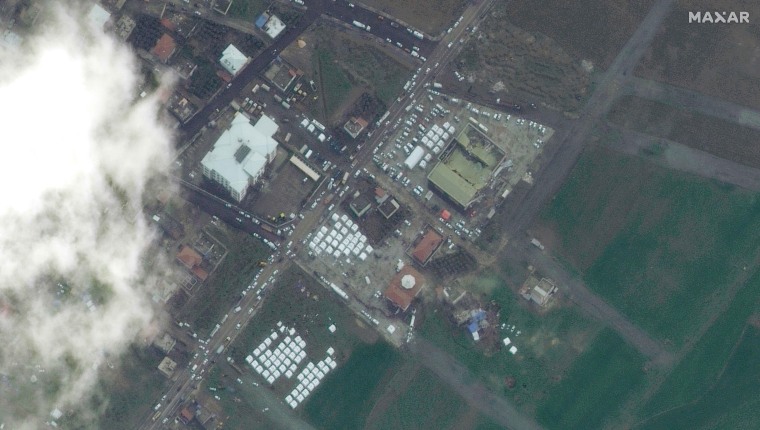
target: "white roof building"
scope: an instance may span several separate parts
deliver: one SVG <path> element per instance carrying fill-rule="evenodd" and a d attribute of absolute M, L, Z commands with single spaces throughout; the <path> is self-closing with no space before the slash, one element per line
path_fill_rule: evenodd
<path fill-rule="evenodd" d="M 284 23 L 275 15 L 271 15 L 267 22 L 263 28 L 267 35 L 273 39 L 275 39 L 286 27 Z"/>
<path fill-rule="evenodd" d="M 223 51 L 220 63 L 224 69 L 234 76 L 246 65 L 249 60 L 250 59 L 234 46 L 231 44 Z"/>
<path fill-rule="evenodd" d="M 230 126 L 219 138 L 210 152 L 206 154 L 201 163 L 204 176 L 209 178 L 221 184 L 238 202 L 243 199 L 249 186 L 257 181 L 265 169 L 267 164 L 275 158 L 277 143 L 272 137 L 278 129 L 277 124 L 264 114 L 253 126 L 246 115 L 237 112 Z"/>

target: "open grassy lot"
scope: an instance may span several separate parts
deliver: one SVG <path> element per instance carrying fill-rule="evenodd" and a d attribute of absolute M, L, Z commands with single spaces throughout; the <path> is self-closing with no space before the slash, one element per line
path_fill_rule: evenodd
<path fill-rule="evenodd" d="M 201 287 L 196 290 L 185 306 L 180 317 L 186 321 L 190 321 L 199 336 L 205 336 L 238 299 L 242 290 L 250 283 L 256 272 L 260 270 L 258 262 L 267 258 L 270 252 L 268 248 L 258 240 L 249 235 L 235 230 L 221 229 L 212 229 L 211 233 L 227 247 L 228 251 L 226 256 Z"/>
<path fill-rule="evenodd" d="M 404 84 L 411 74 L 412 66 L 397 61 L 392 51 L 387 51 L 369 39 L 326 23 L 318 23 L 302 35 L 301 39 L 306 43 L 305 48 L 300 48 L 294 43 L 284 50 L 282 55 L 287 61 L 304 71 L 307 76 L 312 76 L 318 87 L 318 96 L 316 100 L 310 98 L 304 102 L 311 114 L 327 124 L 333 125 L 344 122 L 354 102 L 364 93 L 389 106 L 400 93 Z"/>
<path fill-rule="evenodd" d="M 649 417 L 662 412 L 672 410 L 671 414 L 676 418 L 663 419 L 665 423 L 670 419 L 677 419 L 681 415 L 678 411 L 693 407 L 713 386 L 720 386 L 719 379 L 728 372 L 726 365 L 729 359 L 736 360 L 735 346 L 741 339 L 748 321 L 753 322 L 757 320 L 756 313 L 760 304 L 760 272 L 756 272 L 737 294 L 729 307 L 722 313 L 668 377 L 659 389 L 642 409 L 641 417 Z M 715 414 L 722 413 L 726 419 L 735 407 L 742 406 L 738 403 L 729 407 L 723 406 L 724 411 L 715 411 Z M 755 329 L 750 329 L 750 338 L 754 340 L 757 336 Z M 746 376 L 752 380 L 754 373 L 744 369 L 748 372 Z M 747 402 L 753 399 L 748 393 Z M 652 428 L 664 428 L 654 424 Z M 660 422 L 658 418 L 654 423 Z"/>
<path fill-rule="evenodd" d="M 327 118 L 337 111 L 340 106 L 345 102 L 352 88 L 351 83 L 341 67 L 339 67 L 333 55 L 329 50 L 323 49 L 317 49 L 313 58 L 314 62 L 315 80 L 318 84 L 323 100 L 322 106 L 325 112 L 322 114 Z"/>
<path fill-rule="evenodd" d="M 468 79 L 444 83 L 447 88 L 451 85 L 460 92 L 466 91 L 469 99 L 475 95 L 491 102 L 495 97 L 503 99 L 502 103 L 540 103 L 553 109 L 571 112 L 579 110 L 587 96 L 591 74 L 590 70 L 583 67 L 580 59 L 574 58 L 557 40 L 538 32 L 533 32 L 523 29 L 509 21 L 512 17 L 511 7 L 505 7 L 501 1 L 503 7 L 494 7 L 469 39 L 451 66 Z M 450 78 L 454 74 L 446 73 Z"/>
<path fill-rule="evenodd" d="M 548 389 L 562 379 L 573 362 L 583 351 L 599 330 L 598 324 L 585 318 L 573 308 L 559 305 L 541 314 L 530 309 L 526 302 L 505 285 L 499 275 L 486 273 L 477 279 L 468 279 L 464 282 L 475 291 L 491 291 L 483 295 L 483 302 L 495 301 L 501 307 L 499 323 L 516 326 L 514 331 L 499 329 L 500 339 L 508 336 L 518 349 L 517 355 L 511 355 L 505 347 L 487 354 L 463 327 L 457 327 L 438 311 L 428 311 L 422 316 L 418 311 L 419 334 L 449 353 L 464 365 L 493 391 L 505 394 L 528 412 L 533 413 L 538 405 L 545 399 Z M 515 379 L 515 388 L 507 388 L 505 381 L 509 376 Z"/>
<path fill-rule="evenodd" d="M 249 21 L 253 21 L 266 10 L 269 2 L 265 0 L 232 0 L 232 3 L 227 13 L 228 17 L 243 19 Z"/>
<path fill-rule="evenodd" d="M 320 386 L 309 398 L 305 405 L 304 410 L 309 421 L 318 428 L 329 429 L 343 428 L 348 429 L 357 429 L 363 427 L 364 421 L 370 412 L 377 392 L 382 390 L 381 382 L 391 376 L 401 362 L 401 357 L 392 347 L 385 343 L 380 342 L 372 345 L 362 345 L 356 348 L 348 362 L 341 368 L 326 379 Z"/>
<path fill-rule="evenodd" d="M 579 270 L 590 287 L 655 337 L 678 346 L 687 341 L 729 300 L 744 266 L 753 263 L 760 227 L 760 202 L 755 195 L 652 165 L 638 158 L 621 155 L 602 148 L 595 148 L 584 154 L 563 187 L 543 213 L 544 234 L 540 237 L 552 251 Z"/>
<path fill-rule="evenodd" d="M 375 9 L 386 13 L 430 35 L 438 35 L 457 19 L 467 5 L 467 0 L 418 0 L 411 2 L 404 0 L 363 0 L 362 3 Z"/>
<path fill-rule="evenodd" d="M 716 11 L 715 2 L 708 0 L 679 0 L 667 18 L 636 70 L 637 75 L 670 83 L 755 108 L 760 108 L 760 87 L 756 84 L 760 76 L 760 60 L 756 48 L 760 42 L 760 34 L 757 21 L 750 18 L 750 24 L 697 24 L 688 22 L 688 11 Z M 727 12 L 748 11 L 751 18 L 760 15 L 760 2 L 740 0 L 723 0 L 717 10 Z"/>
<path fill-rule="evenodd" d="M 538 409 L 538 417 L 548 428 L 565 429 L 582 429 L 601 428 L 606 419 L 616 413 L 631 395 L 642 387 L 645 380 L 643 370 L 644 358 L 628 345 L 616 334 L 608 328 L 600 333 L 587 350 L 577 359 L 565 378 L 555 387 L 550 390 L 547 398 Z"/>
<path fill-rule="evenodd" d="M 291 266 L 278 275 L 275 285 L 267 287 L 269 296 L 265 298 L 266 302 L 245 329 L 236 339 L 231 349 L 231 356 L 247 370 L 251 370 L 243 361 L 263 339 L 275 328 L 278 321 L 282 321 L 285 325 L 295 328 L 307 343 L 306 351 L 310 358 L 313 352 L 320 360 L 329 346 L 333 346 L 338 356 L 337 361 L 342 364 L 351 354 L 353 349 L 364 340 L 371 342 L 376 338 L 375 332 L 358 325 L 355 317 L 335 295 L 316 283 L 312 277 L 295 265 Z M 335 333 L 330 333 L 327 327 L 334 323 L 337 329 Z"/>
<path fill-rule="evenodd" d="M 673 106 L 632 96 L 619 98 L 608 115 L 608 120 L 618 126 L 672 140 L 694 148 L 708 152 L 723 158 L 754 167 L 760 167 L 760 150 L 757 144 L 760 139 L 760 131 L 710 116 L 679 109 Z"/>
<path fill-rule="evenodd" d="M 405 385 L 402 393 L 396 397 L 394 402 L 387 406 L 382 412 L 377 414 L 377 419 L 368 423 L 367 429 L 418 429 L 431 428 L 442 429 L 451 428 L 459 416 L 465 412 L 468 406 L 458 395 L 442 382 L 429 370 L 422 368 L 409 380 L 400 382 Z"/>
<path fill-rule="evenodd" d="M 575 1 L 551 0 L 522 0 L 509 2 L 509 21 L 526 31 L 543 33 L 556 41 L 577 61 L 588 60 L 601 69 L 606 69 L 646 14 L 653 2 L 652 0 L 634 2 L 623 0 L 604 1 L 590 0 Z"/>

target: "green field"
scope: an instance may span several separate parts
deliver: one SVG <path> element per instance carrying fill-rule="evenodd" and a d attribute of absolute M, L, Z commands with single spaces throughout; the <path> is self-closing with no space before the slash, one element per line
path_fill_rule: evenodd
<path fill-rule="evenodd" d="M 717 380 L 699 378 L 704 391 L 699 399 L 670 410 L 637 427 L 643 429 L 664 429 L 687 428 L 691 429 L 732 428 L 752 428 L 757 426 L 760 411 L 757 407 L 760 401 L 760 368 L 757 364 L 760 360 L 760 330 L 750 325 L 742 335 L 736 348 L 730 347 L 726 352 L 730 353 L 730 358 L 720 370 L 720 374 Z M 728 355 L 721 351 L 721 356 Z M 671 377 L 680 376 L 675 373 Z"/>
<path fill-rule="evenodd" d="M 453 391 L 429 370 L 421 369 L 412 377 L 411 381 L 399 381 L 400 384 L 407 384 L 401 394 L 379 415 L 379 419 L 369 423 L 367 428 L 380 430 L 395 429 L 423 429 L 428 428 L 443 429 L 450 428 L 459 416 L 467 410 L 468 406 L 457 393 Z"/>
<path fill-rule="evenodd" d="M 239 18 L 251 22 L 255 21 L 255 19 L 265 11 L 269 3 L 264 0 L 232 0 L 232 4 L 227 12 L 227 16 L 233 18 Z"/>
<path fill-rule="evenodd" d="M 755 195 L 688 175 L 667 170 L 641 160 L 599 148 L 583 155 L 564 186 L 543 213 L 543 224 L 554 234 L 548 240 L 553 251 L 583 273 L 587 285 L 655 337 L 677 346 L 684 345 L 715 313 L 716 308 L 728 302 L 744 274 L 742 267 L 752 265 L 760 229 L 760 202 Z"/>
<path fill-rule="evenodd" d="M 199 335 L 206 335 L 238 299 L 242 290 L 250 283 L 256 272 L 260 270 L 258 262 L 267 258 L 270 252 L 268 248 L 258 240 L 244 233 L 233 231 L 228 233 L 218 228 L 211 233 L 227 247 L 228 251 L 226 256 L 217 268 L 193 295 L 183 312 L 182 318 L 189 320 Z"/>
<path fill-rule="evenodd" d="M 336 62 L 332 52 L 324 49 L 317 49 L 314 56 L 314 60 L 315 80 L 318 84 L 321 90 L 321 96 L 324 100 L 322 104 L 317 104 L 314 106 L 324 106 L 324 118 L 329 118 L 337 111 L 348 96 L 352 88 L 351 83 L 341 67 Z"/>
<path fill-rule="evenodd" d="M 549 391 L 548 396 L 539 408 L 537 414 L 540 421 L 550 429 L 586 429 L 601 428 L 607 418 L 616 414 L 631 395 L 642 387 L 644 380 L 643 365 L 645 359 L 615 333 L 608 329 L 599 334 L 592 344 L 577 360 L 561 383 Z"/>
<path fill-rule="evenodd" d="M 760 304 L 760 271 L 757 271 L 737 294 L 730 306 L 725 310 L 668 377 L 657 392 L 643 409 L 642 415 L 646 417 L 671 409 L 694 403 L 720 378 L 737 342 L 746 326 L 748 319 L 757 311 Z"/>
<path fill-rule="evenodd" d="M 389 378 L 401 363 L 401 356 L 391 347 L 387 343 L 380 342 L 370 345 L 360 345 L 353 352 L 350 359 L 332 375 L 327 377 L 317 390 L 310 396 L 304 407 L 304 411 L 309 421 L 318 428 L 327 429 L 358 429 L 363 427 L 366 418 L 372 409 L 375 393 L 382 389 L 381 383 L 385 378 Z"/>

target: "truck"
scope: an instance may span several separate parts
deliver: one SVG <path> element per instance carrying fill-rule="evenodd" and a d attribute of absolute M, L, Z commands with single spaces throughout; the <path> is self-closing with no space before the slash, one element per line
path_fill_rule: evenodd
<path fill-rule="evenodd" d="M 353 25 L 359 28 L 363 29 L 367 29 L 367 26 L 364 24 L 358 21 L 355 20 L 351 23 L 353 23 Z"/>
<path fill-rule="evenodd" d="M 217 354 L 221 354 L 224 350 L 225 346 L 223 345 L 221 345 L 217 348 L 216 353 Z"/>
<path fill-rule="evenodd" d="M 433 82 L 433 87 L 437 89 L 441 89 L 443 87 L 441 83 L 435 82 Z"/>
<path fill-rule="evenodd" d="M 421 40 L 425 39 L 424 38 L 424 35 L 420 32 L 415 30 L 412 33 L 415 37 Z"/>
<path fill-rule="evenodd" d="M 533 238 L 531 241 L 531 244 L 543 251 L 545 248 L 543 244 L 539 241 L 537 239 Z"/>
<path fill-rule="evenodd" d="M 343 176 L 341 182 L 341 184 L 345 184 L 347 181 L 349 177 L 349 172 L 345 172 Z"/>

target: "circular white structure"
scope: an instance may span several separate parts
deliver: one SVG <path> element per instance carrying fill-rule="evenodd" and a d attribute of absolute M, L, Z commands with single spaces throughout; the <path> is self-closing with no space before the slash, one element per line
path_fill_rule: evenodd
<path fill-rule="evenodd" d="M 416 282 L 416 280 L 413 275 L 409 274 L 402 276 L 401 282 L 401 286 L 405 289 L 411 289 L 415 286 Z"/>

